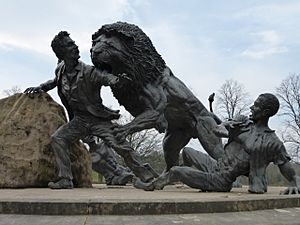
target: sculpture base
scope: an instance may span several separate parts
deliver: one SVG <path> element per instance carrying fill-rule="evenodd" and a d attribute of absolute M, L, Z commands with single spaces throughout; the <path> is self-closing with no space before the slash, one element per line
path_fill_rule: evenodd
<path fill-rule="evenodd" d="M 0 189 L 0 214 L 61 215 L 146 215 L 169 214 L 203 213 L 234 212 L 293 207 L 300 207 L 300 195 L 280 196 L 279 192 L 284 187 L 269 187 L 268 193 L 264 194 L 251 194 L 247 192 L 247 187 L 241 188 L 235 188 L 230 192 L 223 193 L 217 192 L 200 192 L 182 185 L 174 185 L 165 187 L 163 191 L 146 192 L 142 190 L 137 190 L 130 185 L 124 186 L 118 186 L 94 185 L 94 188 L 84 188 L 69 190 L 52 190 L 45 188 L 23 189 Z"/>

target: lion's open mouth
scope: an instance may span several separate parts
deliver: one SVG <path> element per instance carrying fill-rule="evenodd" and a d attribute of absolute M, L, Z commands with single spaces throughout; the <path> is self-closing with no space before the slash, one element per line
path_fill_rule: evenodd
<path fill-rule="evenodd" d="M 113 70 L 112 66 L 108 63 L 102 61 L 102 59 L 100 62 L 99 58 L 95 57 L 92 57 L 92 61 L 96 67 L 98 67 L 100 69 L 106 70 L 107 72 L 112 73 Z"/>
<path fill-rule="evenodd" d="M 100 65 L 102 69 L 108 71 L 106 72 L 112 73 L 112 69 L 113 70 L 111 66 L 112 65 L 110 65 L 107 63 L 102 62 Z"/>

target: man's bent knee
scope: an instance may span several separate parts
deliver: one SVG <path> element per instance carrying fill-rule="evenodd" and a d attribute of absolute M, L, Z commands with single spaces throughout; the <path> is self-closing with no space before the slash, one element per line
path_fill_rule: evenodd
<path fill-rule="evenodd" d="M 50 139 L 50 143 L 52 146 L 55 145 L 67 145 L 65 144 L 69 145 L 70 143 L 70 141 L 65 138 L 60 136 L 55 133 L 51 135 Z"/>
<path fill-rule="evenodd" d="M 182 150 L 182 155 L 184 156 L 188 156 L 192 154 L 192 153 L 196 151 L 196 150 L 190 147 L 184 147 Z"/>
<path fill-rule="evenodd" d="M 173 166 L 169 171 L 170 174 L 176 176 L 176 177 L 180 174 L 181 174 L 182 167 L 178 166 Z"/>
<path fill-rule="evenodd" d="M 183 164 L 187 166 L 191 166 L 191 162 L 190 161 L 191 157 L 196 150 L 195 150 L 192 148 L 188 147 L 184 147 L 182 151 L 182 154 Z"/>
<path fill-rule="evenodd" d="M 55 133 L 51 135 L 50 139 L 51 143 L 56 143 L 60 141 L 62 139 Z"/>

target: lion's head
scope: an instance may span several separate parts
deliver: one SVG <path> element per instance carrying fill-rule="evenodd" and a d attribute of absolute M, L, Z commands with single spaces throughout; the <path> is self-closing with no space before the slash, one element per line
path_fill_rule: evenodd
<path fill-rule="evenodd" d="M 139 95 L 142 88 L 150 82 L 154 82 L 162 77 L 162 74 L 166 66 L 164 61 L 160 55 L 157 52 L 148 36 L 137 26 L 123 22 L 119 22 L 111 24 L 103 25 L 98 31 L 93 34 L 92 38 L 93 44 L 91 50 L 91 58 L 93 63 L 96 67 L 103 68 L 114 74 L 126 73 L 133 81 L 127 83 L 126 87 L 122 86 L 121 88 L 112 88 L 114 94 L 121 105 L 124 105 L 127 110 L 133 114 L 139 114 L 142 109 L 142 104 L 139 100 Z"/>

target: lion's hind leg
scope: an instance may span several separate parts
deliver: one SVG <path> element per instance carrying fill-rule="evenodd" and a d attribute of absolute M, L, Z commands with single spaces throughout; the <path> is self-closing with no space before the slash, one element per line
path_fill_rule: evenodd
<path fill-rule="evenodd" d="M 198 135 L 198 139 L 204 149 L 212 158 L 217 159 L 221 157 L 224 153 L 224 150 L 221 138 L 217 137 L 213 131 L 217 125 L 214 119 L 210 116 L 200 116 L 197 118 L 197 122 L 196 127 Z"/>
<path fill-rule="evenodd" d="M 191 137 L 188 133 L 189 132 L 184 132 L 184 130 L 167 130 L 166 134 L 163 141 L 163 145 L 164 155 L 166 163 L 166 171 L 169 171 L 170 168 L 174 166 L 178 165 L 178 161 L 180 150 L 190 141 Z"/>

